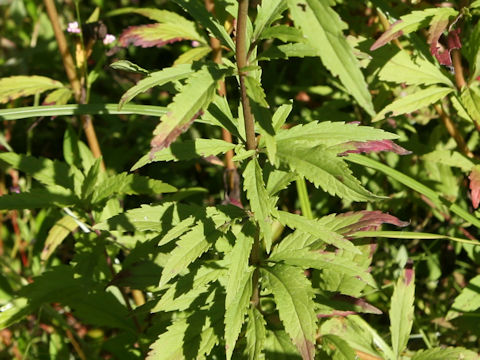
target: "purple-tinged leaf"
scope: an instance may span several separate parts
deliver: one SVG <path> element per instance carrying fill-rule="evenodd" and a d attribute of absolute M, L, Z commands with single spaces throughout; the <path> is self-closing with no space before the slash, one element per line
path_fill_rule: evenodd
<path fill-rule="evenodd" d="M 339 156 L 343 156 L 347 155 L 351 153 L 368 153 L 373 152 L 388 151 L 393 152 L 400 155 L 407 155 L 412 153 L 390 140 L 371 140 L 373 141 L 362 142 L 356 141 L 352 141 L 342 144 L 348 148 L 353 148 L 338 154 Z"/>
<path fill-rule="evenodd" d="M 150 47 L 161 47 L 167 44 L 183 40 L 187 40 L 187 38 L 179 37 L 175 35 L 169 34 L 165 31 L 166 24 L 156 23 L 158 24 L 152 24 L 137 26 L 132 26 L 123 31 L 119 38 L 120 45 L 125 47 L 131 44 L 145 48 Z"/>
<path fill-rule="evenodd" d="M 153 160 L 156 152 L 165 148 L 169 147 L 171 143 L 175 141 L 179 135 L 188 130 L 188 129 L 192 124 L 196 118 L 202 114 L 199 112 L 194 115 L 192 119 L 186 123 L 173 128 L 164 132 L 160 125 L 159 128 L 160 133 L 155 136 L 152 140 L 151 143 L 150 160 Z"/>
<path fill-rule="evenodd" d="M 402 21 L 404 20 L 399 20 L 392 24 L 392 25 L 387 31 L 380 36 L 370 48 L 371 52 L 385 45 L 389 42 L 403 35 L 403 31 L 401 30 L 396 30 L 397 26 L 404 22 Z"/>
<path fill-rule="evenodd" d="M 480 165 L 476 165 L 472 170 L 469 176 L 470 183 L 469 187 L 471 191 L 471 198 L 473 207 L 476 209 L 478 208 L 480 201 Z"/>
<path fill-rule="evenodd" d="M 401 227 L 409 226 L 409 222 L 401 221 L 396 217 L 387 213 L 383 213 L 380 211 L 366 211 L 353 212 L 349 212 L 335 216 L 339 219 L 357 216 L 361 215 L 361 217 L 354 223 L 341 228 L 335 230 L 342 234 L 347 236 L 353 233 L 360 231 L 374 231 L 378 230 L 380 226 L 384 223 L 386 223 Z"/>
<path fill-rule="evenodd" d="M 431 54 L 435 56 L 440 63 L 444 65 L 451 65 L 451 61 L 449 54 L 445 50 L 441 44 L 439 44 L 439 40 L 444 31 L 447 27 L 449 22 L 448 18 L 444 18 L 436 22 L 432 22 L 428 31 L 428 37 L 427 42 L 430 46 L 430 50 Z M 445 59 L 445 55 L 450 60 L 450 64 L 444 64 Z"/>
<path fill-rule="evenodd" d="M 447 36 L 447 46 L 445 47 L 439 44 L 439 38 L 442 33 L 433 35 L 432 39 L 429 38 L 430 49 L 431 53 L 435 56 L 441 65 L 452 66 L 451 51 L 455 49 L 460 49 L 462 46 L 461 41 L 459 37 L 460 29 L 450 30 Z M 445 29 L 446 25 L 441 31 Z"/>
<path fill-rule="evenodd" d="M 317 318 L 324 318 L 336 316 L 340 316 L 344 317 L 350 315 L 354 315 L 360 313 L 382 314 L 382 311 L 376 307 L 366 302 L 364 299 L 358 298 L 343 294 L 336 294 L 329 299 L 325 299 L 325 306 L 326 305 L 333 308 L 331 311 L 323 311 L 317 314 Z M 319 301 L 323 303 L 324 301 Z"/>

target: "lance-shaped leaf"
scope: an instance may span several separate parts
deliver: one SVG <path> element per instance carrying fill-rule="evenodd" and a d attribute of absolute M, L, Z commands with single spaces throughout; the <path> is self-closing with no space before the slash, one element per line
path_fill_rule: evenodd
<path fill-rule="evenodd" d="M 466 87 L 462 90 L 460 98 L 461 104 L 465 109 L 469 116 L 478 124 L 480 124 L 480 94 L 478 88 L 473 86 L 471 87 Z"/>
<path fill-rule="evenodd" d="M 250 307 L 248 310 L 248 316 L 247 327 L 245 335 L 246 341 L 246 350 L 249 360 L 255 360 L 260 358 L 264 345 L 266 338 L 266 334 L 265 321 L 261 312 L 255 307 Z"/>
<path fill-rule="evenodd" d="M 258 61 L 276 59 L 287 59 L 291 57 L 314 57 L 319 56 L 319 49 L 308 43 L 287 43 L 289 44 L 277 45 L 279 46 L 272 45 L 266 50 L 260 53 L 257 58 Z"/>
<path fill-rule="evenodd" d="M 475 209 L 478 208 L 480 201 L 480 165 L 475 165 L 477 166 L 474 166 L 469 176 L 470 183 L 469 187 L 471 192 L 471 198 L 472 204 Z"/>
<path fill-rule="evenodd" d="M 232 354 L 244 320 L 245 315 L 249 306 L 252 293 L 252 276 L 254 269 L 249 266 L 249 262 L 250 254 L 256 232 L 256 227 L 252 224 L 248 222 L 236 236 L 235 244 L 227 259 L 229 263 L 228 280 L 226 288 L 225 313 L 225 338 L 227 359 L 231 358 Z"/>
<path fill-rule="evenodd" d="M 119 43 L 125 47 L 131 44 L 145 48 L 150 47 L 161 47 L 167 44 L 179 41 L 186 40 L 204 41 L 194 29 L 186 28 L 183 24 L 173 23 L 154 23 L 156 24 L 151 24 L 136 26 L 132 26 L 123 31 L 119 38 Z"/>
<path fill-rule="evenodd" d="M 360 105 L 372 116 L 375 114 L 370 94 L 358 62 L 353 53 L 353 49 L 347 41 L 343 33 L 344 26 L 338 14 L 325 1 L 307 0 L 288 0 L 289 9 L 296 26 L 300 28 L 307 39 L 307 43 L 318 50 L 318 53 L 324 65 L 331 71 L 333 75 L 338 76 L 344 86 Z"/>
<path fill-rule="evenodd" d="M 428 88 L 417 91 L 404 97 L 398 99 L 381 110 L 371 121 L 378 121 L 384 119 L 387 114 L 394 116 L 409 113 L 430 105 L 440 100 L 453 91 L 453 88 L 437 87 L 433 86 Z"/>
<path fill-rule="evenodd" d="M 370 50 L 374 50 L 399 37 L 408 34 L 421 28 L 429 25 L 432 17 L 437 16 L 442 17 L 457 16 L 459 12 L 452 8 L 444 7 L 440 7 L 438 8 L 431 8 L 420 11 L 414 11 L 409 14 L 403 16 L 397 21 L 371 46 Z"/>
<path fill-rule="evenodd" d="M 148 76 L 141 80 L 134 86 L 127 91 L 122 97 L 119 103 L 119 110 L 124 105 L 133 99 L 137 95 L 146 91 L 155 86 L 159 86 L 167 83 L 185 78 L 189 76 L 196 71 L 188 64 L 167 68 L 159 71 L 150 73 Z"/>
<path fill-rule="evenodd" d="M 442 72 L 438 67 L 420 56 L 412 57 L 407 51 L 400 51 L 390 59 L 380 71 L 378 75 L 380 80 L 385 81 L 394 82 L 400 84 L 404 83 L 410 85 L 431 85 L 441 83 L 453 88 L 454 86 L 451 80 L 446 76 Z"/>
<path fill-rule="evenodd" d="M 151 72 L 143 68 L 138 65 L 127 60 L 120 60 L 110 64 L 110 67 L 116 70 L 119 70 L 128 72 L 139 73 L 145 75 L 149 75 L 150 73 Z"/>
<path fill-rule="evenodd" d="M 299 29 L 290 26 L 284 25 L 278 25 L 269 28 L 264 31 L 260 37 L 262 39 L 269 39 L 276 38 L 284 42 L 305 42 L 306 40 L 302 33 Z"/>
<path fill-rule="evenodd" d="M 389 152 L 393 152 L 400 155 L 407 155 L 412 153 L 390 140 L 372 140 L 374 141 L 362 142 L 354 141 L 350 142 L 337 146 L 338 148 L 342 147 L 351 148 L 338 154 L 339 156 L 343 156 L 347 155 L 351 153 L 365 153 L 386 151 Z"/>
<path fill-rule="evenodd" d="M 169 161 L 190 160 L 202 157 L 217 156 L 215 155 L 223 154 L 230 150 L 234 149 L 236 145 L 219 139 L 203 139 L 199 138 L 194 140 L 188 140 L 171 144 L 170 147 L 157 151 L 151 160 L 149 154 L 142 157 L 131 169 L 131 172 L 151 162 L 164 161 Z"/>
<path fill-rule="evenodd" d="M 344 249 L 356 253 L 360 253 L 353 244 L 342 236 L 326 228 L 315 219 L 309 219 L 303 216 L 282 211 L 278 211 L 277 214 L 278 220 L 283 224 L 293 229 L 297 229 L 307 234 L 313 235 L 315 240 L 319 239 L 328 244 L 333 245 L 339 249 Z M 281 250 L 290 250 L 292 249 L 285 246 L 287 245 L 280 245 Z M 307 243 L 299 247 L 302 248 L 310 244 Z"/>
<path fill-rule="evenodd" d="M 480 359 L 480 356 L 476 352 L 460 347 L 438 347 L 425 350 L 421 350 L 413 355 L 412 360 L 469 360 L 476 360 Z"/>
<path fill-rule="evenodd" d="M 209 46 L 199 46 L 190 49 L 183 53 L 175 60 L 173 65 L 184 64 L 190 64 L 194 62 L 202 59 L 208 55 L 212 50 L 213 49 Z"/>
<path fill-rule="evenodd" d="M 474 164 L 469 158 L 457 151 L 445 150 L 436 150 L 421 156 L 422 160 L 436 163 L 443 164 L 449 167 L 456 167 L 460 168 L 464 172 L 470 172 L 474 165 Z"/>
<path fill-rule="evenodd" d="M 432 18 L 428 32 L 428 37 L 427 41 L 430 46 L 430 53 L 436 57 L 440 64 L 450 66 L 452 65 L 452 61 L 450 55 L 451 50 L 461 48 L 460 40 L 458 36 L 460 29 L 452 30 L 451 27 L 447 37 L 447 44 L 446 49 L 441 45 L 439 44 L 439 40 L 449 23 L 449 19 L 452 14 L 447 12 L 440 12 Z"/>
<path fill-rule="evenodd" d="M 223 44 L 235 52 L 235 44 L 230 36 L 223 26 L 207 11 L 203 3 L 195 0 L 172 0 L 176 3 L 185 9 L 187 13 L 191 16 L 200 24 L 209 30 L 215 38 L 219 39 Z"/>
<path fill-rule="evenodd" d="M 275 360 L 279 359 L 279 354 L 282 354 L 284 360 L 293 360 L 302 359 L 296 347 L 292 343 L 285 331 L 281 330 L 267 330 L 265 344 L 265 360 Z"/>
<path fill-rule="evenodd" d="M 469 62 L 471 72 L 469 78 L 469 83 L 477 79 L 480 75 L 480 23 L 477 22 L 472 31 L 468 42 L 466 48 L 466 52 L 467 58 Z"/>
<path fill-rule="evenodd" d="M 51 206 L 58 206 L 63 207 L 76 204 L 79 200 L 73 195 L 71 191 L 58 186 L 56 187 L 50 187 L 47 189 L 33 189 L 28 192 L 17 193 L 0 196 L 0 210 L 27 209 L 43 208 Z"/>
<path fill-rule="evenodd" d="M 321 337 L 326 346 L 335 350 L 333 354 L 332 359 L 343 359 L 347 360 L 354 359 L 358 358 L 354 350 L 350 347 L 348 343 L 339 336 L 333 335 L 325 335 Z"/>
<path fill-rule="evenodd" d="M 151 142 L 152 149 L 152 153 L 167 147 L 183 132 L 187 129 L 200 112 L 206 109 L 215 96 L 217 81 L 221 80 L 226 73 L 226 70 L 211 66 L 205 66 L 189 78 L 178 94 L 174 97 L 173 102 L 168 105 L 166 114 L 161 118 L 161 122 L 154 131 L 155 136 Z"/>
<path fill-rule="evenodd" d="M 397 358 L 400 358 L 401 354 L 406 348 L 413 323 L 414 311 L 414 304 L 413 306 L 415 287 L 415 274 L 412 263 L 408 263 L 397 282 L 392 296 L 389 314 L 390 320 L 390 327 L 393 351 Z"/>
<path fill-rule="evenodd" d="M 325 191 L 332 195 L 336 195 L 342 198 L 349 199 L 355 201 L 364 201 L 375 200 L 381 198 L 373 194 L 364 188 L 361 184 L 352 174 L 346 163 L 341 158 L 337 156 L 337 151 L 320 146 L 313 148 L 305 144 L 298 144 L 293 143 L 291 147 L 279 146 L 277 153 L 277 159 L 284 163 L 293 170 L 313 183 L 316 187 L 320 187 Z"/>
<path fill-rule="evenodd" d="M 398 135 L 374 128 L 350 123 L 324 121 L 319 123 L 314 121 L 305 125 L 298 125 L 286 130 L 280 131 L 275 137 L 278 143 L 279 148 L 283 147 L 290 148 L 300 144 L 308 145 L 310 149 L 319 145 L 324 145 L 330 147 L 352 141 L 369 141 L 378 140 L 397 139 Z"/>
<path fill-rule="evenodd" d="M 447 320 L 450 320 L 459 316 L 463 313 L 472 312 L 480 308 L 480 290 L 479 292 L 480 284 L 480 275 L 478 275 L 471 279 L 468 284 L 455 299 L 450 310 L 447 315 Z"/>
<path fill-rule="evenodd" d="M 71 97 L 72 97 L 73 93 L 69 88 L 66 88 L 62 87 L 51 92 L 46 96 L 43 102 L 43 105 L 63 105 L 67 103 Z"/>
<path fill-rule="evenodd" d="M 198 310 L 194 312 L 186 318 L 176 320 L 154 343 L 150 345 L 150 351 L 145 360 L 175 360 L 187 358 L 188 359 L 205 359 L 215 345 L 219 341 L 215 327 L 219 325 L 221 318 L 219 313 L 211 309 L 207 310 Z"/>
<path fill-rule="evenodd" d="M 18 98 L 42 93 L 49 90 L 63 88 L 64 86 L 61 82 L 42 76 L 12 76 L 5 78 L 0 78 L 0 103 L 6 103 Z"/>
<path fill-rule="evenodd" d="M 281 18 L 281 14 L 287 9 L 287 4 L 286 0 L 267 0 L 262 2 L 257 8 L 258 9 L 256 18 L 254 24 L 254 29 L 252 37 L 252 41 L 255 41 L 259 39 L 267 28 L 275 21 Z"/>
<path fill-rule="evenodd" d="M 267 250 L 269 253 L 272 242 L 272 237 L 273 233 L 272 226 L 273 221 L 271 215 L 276 211 L 275 206 L 276 198 L 270 197 L 267 192 L 263 179 L 262 169 L 261 169 L 257 159 L 253 158 L 248 163 L 243 173 L 245 191 L 250 202 L 251 209 L 260 227 L 263 237 L 264 237 Z"/>
<path fill-rule="evenodd" d="M 323 318 L 337 316 L 343 316 L 343 317 L 359 313 L 382 314 L 381 310 L 370 304 L 363 299 L 338 293 L 331 296 L 317 296 L 315 301 L 319 304 L 320 310 L 316 317 Z"/>
<path fill-rule="evenodd" d="M 295 267 L 277 264 L 276 266 L 262 268 L 262 273 L 264 274 L 267 288 L 272 291 L 276 303 L 280 318 L 284 326 L 286 332 L 298 349 L 304 360 L 314 360 L 316 325 L 317 318 L 314 309 L 313 294 L 313 290 L 310 283 L 305 276 L 303 270 Z"/>
<path fill-rule="evenodd" d="M 50 229 L 43 249 L 41 254 L 41 258 L 43 261 L 48 260 L 49 257 L 68 235 L 78 227 L 78 225 L 74 218 L 68 215 L 66 215 L 55 223 L 55 225 Z"/>

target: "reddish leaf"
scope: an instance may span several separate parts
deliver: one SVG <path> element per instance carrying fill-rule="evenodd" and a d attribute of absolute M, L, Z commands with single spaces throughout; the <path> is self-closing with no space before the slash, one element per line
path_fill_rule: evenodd
<path fill-rule="evenodd" d="M 446 24 L 440 32 L 441 33 L 430 34 L 428 41 L 430 45 L 430 49 L 431 53 L 435 56 L 441 65 L 452 66 L 451 51 L 455 49 L 460 49 L 462 46 L 461 41 L 459 37 L 460 29 L 456 29 L 448 31 L 447 40 L 447 45 L 446 47 L 440 44 L 439 41 L 441 34 L 446 27 Z"/>
<path fill-rule="evenodd" d="M 478 208 L 480 201 L 480 165 L 476 165 L 472 170 L 472 171 L 469 176 L 470 183 L 471 197 L 473 207 L 476 209 Z"/>
<path fill-rule="evenodd" d="M 371 141 L 363 142 L 353 141 L 342 144 L 346 147 L 350 149 L 338 154 L 340 156 L 344 156 L 350 153 L 365 153 L 385 151 L 390 151 L 396 153 L 400 155 L 406 155 L 412 153 L 390 140 L 373 140 Z"/>
<path fill-rule="evenodd" d="M 409 222 L 405 222 L 398 219 L 398 218 L 387 213 L 383 213 L 380 211 L 366 211 L 353 212 L 349 212 L 341 214 L 336 217 L 346 217 L 355 216 L 361 213 L 362 217 L 355 223 L 347 226 L 337 230 L 339 232 L 344 235 L 348 235 L 360 231 L 373 231 L 378 230 L 380 226 L 384 223 L 386 223 L 402 227 L 409 225 Z"/>
<path fill-rule="evenodd" d="M 391 26 L 386 32 L 382 34 L 380 38 L 371 46 L 370 50 L 373 51 L 383 46 L 389 42 L 403 35 L 403 31 L 402 30 L 398 31 L 395 30 L 396 25 L 397 25 L 403 22 L 403 20 L 399 20 L 394 23 Z"/>
<path fill-rule="evenodd" d="M 196 115 L 191 121 L 187 123 L 177 127 L 170 131 L 166 132 L 162 131 L 152 139 L 151 144 L 150 158 L 152 161 L 156 152 L 165 148 L 169 147 L 172 142 L 176 140 L 177 137 L 188 129 L 194 121 L 199 115 Z"/>
<path fill-rule="evenodd" d="M 448 17 L 440 21 L 434 22 L 430 25 L 428 32 L 428 36 L 427 43 L 430 44 L 430 50 L 431 54 L 435 56 L 440 63 L 444 65 L 451 65 L 451 60 L 449 54 L 441 44 L 439 44 L 439 40 L 442 34 L 448 25 L 449 22 Z M 450 64 L 447 62 L 450 61 Z"/>
<path fill-rule="evenodd" d="M 180 37 L 176 37 L 166 36 L 162 30 L 164 24 L 156 23 L 152 24 L 137 26 L 132 26 L 123 31 L 119 38 L 120 45 L 125 47 L 131 44 L 138 46 L 145 47 L 143 48 L 156 46 L 157 47 L 161 47 L 167 44 L 183 40 L 186 40 Z"/>
<path fill-rule="evenodd" d="M 377 315 L 382 314 L 382 311 L 374 306 L 368 303 L 363 299 L 350 296 L 342 294 L 335 294 L 328 302 L 332 301 L 332 304 L 328 304 L 329 306 L 333 305 L 338 310 L 333 310 L 327 313 L 321 313 L 317 314 L 317 318 L 321 318 L 337 316 L 345 316 L 357 314 L 360 312 L 364 313 L 377 314 Z"/>

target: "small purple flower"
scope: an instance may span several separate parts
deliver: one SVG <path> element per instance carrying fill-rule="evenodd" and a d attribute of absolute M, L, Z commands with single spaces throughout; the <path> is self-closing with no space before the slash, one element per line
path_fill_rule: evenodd
<path fill-rule="evenodd" d="M 191 46 L 195 48 L 196 47 L 200 46 L 200 43 L 197 41 L 195 40 L 191 42 Z"/>
<path fill-rule="evenodd" d="M 77 21 L 73 21 L 75 22 L 70 22 L 68 25 L 67 32 L 72 33 L 80 33 L 81 30 L 80 29 Z"/>
<path fill-rule="evenodd" d="M 116 37 L 115 36 L 111 34 L 107 34 L 103 40 L 104 45 L 107 45 L 115 41 L 116 39 Z"/>

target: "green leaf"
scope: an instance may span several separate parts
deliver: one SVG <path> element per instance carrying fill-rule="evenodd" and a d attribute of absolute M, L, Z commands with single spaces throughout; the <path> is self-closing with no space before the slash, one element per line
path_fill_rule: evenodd
<path fill-rule="evenodd" d="M 176 3 L 185 9 L 186 12 L 191 16 L 199 23 L 210 31 L 214 37 L 218 39 L 226 46 L 235 52 L 235 45 L 232 39 L 225 29 L 206 9 L 203 3 L 199 2 L 195 0 L 172 0 Z"/>
<path fill-rule="evenodd" d="M 478 360 L 480 357 L 476 352 L 460 347 L 438 347 L 425 350 L 421 350 L 416 353 L 412 358 L 412 360 L 460 360 Z"/>
<path fill-rule="evenodd" d="M 465 87 L 461 93 L 460 99 L 463 106 L 469 115 L 477 124 L 480 123 L 480 94 L 478 88 L 474 87 Z"/>
<path fill-rule="evenodd" d="M 227 71 L 213 66 L 204 66 L 198 71 L 190 76 L 187 81 L 178 94 L 174 97 L 172 102 L 168 105 L 166 114 L 162 116 L 161 122 L 154 131 L 155 136 L 151 143 L 152 147 L 157 150 L 167 147 L 184 131 L 185 131 L 194 119 L 198 116 L 199 112 L 207 108 L 211 101 L 214 99 L 217 82 L 223 78 Z"/>
<path fill-rule="evenodd" d="M 266 287 L 272 291 L 279 313 L 280 318 L 286 331 L 301 354 L 303 359 L 313 360 L 315 351 L 315 339 L 317 318 L 314 310 L 315 306 L 312 299 L 313 295 L 313 290 L 310 283 L 305 276 L 303 270 L 295 267 L 278 264 L 272 267 L 261 268 L 267 282 Z"/>
<path fill-rule="evenodd" d="M 5 162 L 15 168 L 28 174 L 41 183 L 47 186 L 60 186 L 67 189 L 73 189 L 73 175 L 71 174 L 69 166 L 65 163 L 45 158 L 38 158 L 31 156 L 9 152 L 0 153 L 0 160 Z M 84 178 L 79 178 L 78 181 L 82 182 Z"/>
<path fill-rule="evenodd" d="M 50 104 L 63 105 L 67 103 L 72 96 L 72 91 L 68 88 L 59 88 L 49 93 L 45 98 L 43 102 L 45 104 Z"/>
<path fill-rule="evenodd" d="M 195 217 L 191 216 L 190 216 L 185 219 L 181 220 L 178 224 L 172 227 L 162 238 L 158 244 L 158 246 L 162 246 L 178 238 L 186 232 L 191 229 L 191 226 L 196 222 Z"/>
<path fill-rule="evenodd" d="M 101 158 L 98 158 L 88 171 L 82 184 L 81 195 L 82 200 L 90 200 L 91 195 L 96 188 L 97 183 L 99 179 L 100 171 L 100 166 L 102 161 Z"/>
<path fill-rule="evenodd" d="M 329 345 L 334 347 L 335 351 L 332 358 L 334 360 L 354 360 L 358 358 L 354 350 L 350 347 L 348 343 L 339 336 L 333 335 L 323 335 L 322 339 L 328 347 Z"/>
<path fill-rule="evenodd" d="M 31 305 L 28 298 L 23 297 L 19 297 L 9 301 L 9 302 L 0 307 L 0 329 L 4 329 L 9 327 L 17 322 L 21 320 L 29 314 L 34 310 Z"/>
<path fill-rule="evenodd" d="M 287 9 L 287 4 L 285 0 L 267 0 L 261 2 L 259 6 L 257 6 L 257 15 L 254 24 L 254 29 L 252 37 L 252 42 L 254 42 L 261 38 L 267 38 L 269 37 L 264 35 L 265 32 L 272 23 L 281 18 L 281 14 Z"/>
<path fill-rule="evenodd" d="M 423 85 L 444 84 L 450 87 L 454 88 L 454 85 L 450 79 L 442 73 L 442 71 L 436 66 L 420 56 L 412 57 L 407 51 L 400 51 L 392 57 L 380 71 L 378 75 L 380 80 L 385 81 L 394 82 L 400 84 L 404 83 L 408 85 Z"/>
<path fill-rule="evenodd" d="M 456 151 L 446 150 L 436 150 L 421 156 L 422 160 L 436 163 L 443 164 L 450 167 L 457 167 L 461 169 L 465 172 L 470 172 L 475 164 L 471 160 L 462 154 Z"/>
<path fill-rule="evenodd" d="M 151 73 L 147 70 L 146 70 L 138 65 L 131 62 L 127 60 L 120 60 L 110 64 L 110 67 L 116 70 L 126 71 L 128 72 L 139 73 L 144 75 L 148 75 Z"/>
<path fill-rule="evenodd" d="M 293 107 L 291 103 L 287 103 L 289 104 L 284 104 L 277 108 L 277 109 L 273 115 L 272 120 L 272 124 L 275 131 L 278 131 L 285 123 L 288 117 L 291 112 Z"/>
<path fill-rule="evenodd" d="M 296 28 L 290 26 L 284 25 L 278 25 L 269 28 L 264 31 L 260 37 L 262 39 L 269 39 L 276 38 L 284 42 L 304 42 L 305 39 L 301 31 Z"/>
<path fill-rule="evenodd" d="M 138 194 L 155 195 L 163 193 L 168 193 L 177 191 L 176 188 L 159 180 L 152 179 L 147 177 L 135 174 L 128 174 L 125 172 L 108 177 L 104 180 L 95 186 L 92 202 L 96 203 L 108 198 L 115 194 L 128 194 L 126 195 Z"/>
<path fill-rule="evenodd" d="M 386 115 L 390 113 L 390 116 L 395 116 L 412 112 L 432 104 L 442 99 L 454 90 L 450 88 L 432 86 L 428 88 L 420 90 L 400 98 L 387 106 L 378 113 L 371 121 L 378 121 L 384 119 Z"/>
<path fill-rule="evenodd" d="M 256 158 L 252 158 L 248 163 L 243 173 L 244 183 L 244 189 L 250 202 L 252 212 L 260 227 L 262 235 L 265 240 L 265 245 L 268 253 L 270 251 L 273 233 L 272 226 L 273 221 L 271 215 L 271 214 L 276 212 L 275 205 L 276 199 L 269 196 L 266 190 L 263 178 L 262 170 Z"/>
<path fill-rule="evenodd" d="M 214 156 L 225 153 L 235 148 L 235 144 L 230 143 L 223 140 L 215 139 L 203 139 L 199 138 L 194 140 L 188 140 L 171 144 L 170 147 L 162 149 L 162 150 L 155 152 L 153 159 L 151 159 L 149 154 L 142 157 L 131 169 L 131 172 L 143 166 L 152 162 L 163 161 L 170 161 L 189 160 L 204 157 Z"/>
<path fill-rule="evenodd" d="M 393 351 L 397 358 L 399 358 L 406 347 L 413 324 L 414 312 L 414 303 L 415 281 L 414 283 L 415 274 L 413 268 L 406 268 L 395 285 L 393 294 L 391 300 L 389 315 L 390 321 L 390 327 Z"/>
<path fill-rule="evenodd" d="M 79 226 L 73 217 L 66 215 L 55 223 L 55 224 L 49 231 L 43 250 L 41 254 L 41 260 L 46 261 L 67 236 Z"/>
<path fill-rule="evenodd" d="M 188 50 L 182 54 L 175 60 L 174 65 L 175 66 L 181 64 L 191 64 L 195 61 L 201 60 L 202 59 L 212 51 L 211 47 L 207 46 L 199 46 Z"/>
<path fill-rule="evenodd" d="M 164 115 L 166 112 L 166 108 L 157 106 L 143 105 L 134 105 L 128 104 L 123 106 L 122 110 L 118 110 L 118 104 L 85 104 L 83 105 L 76 104 L 72 105 L 64 105 L 42 106 L 23 107 L 10 109 L 0 109 L 0 119 L 5 120 L 15 120 L 27 118 L 46 116 L 61 116 L 89 114 L 94 115 L 107 115 L 134 114 L 158 117 Z"/>
<path fill-rule="evenodd" d="M 12 77 L 0 78 L 0 103 L 7 103 L 18 98 L 42 93 L 49 90 L 63 88 L 64 86 L 61 82 L 42 76 L 10 76 Z"/>
<path fill-rule="evenodd" d="M 477 79 L 480 74 L 480 23 L 477 23 L 474 27 L 472 31 L 468 42 L 467 53 L 467 57 L 470 65 L 471 71 L 469 78 L 469 83 L 471 83 Z"/>
<path fill-rule="evenodd" d="M 180 65 L 163 69 L 159 71 L 150 73 L 149 75 L 141 80 L 134 86 L 127 91 L 122 97 L 118 105 L 118 110 L 122 109 L 124 105 L 131 101 L 137 95 L 146 91 L 155 86 L 159 86 L 170 82 L 178 80 L 183 79 L 190 76 L 195 72 L 190 65 L 184 64 L 186 65 Z"/>
<path fill-rule="evenodd" d="M 310 44 L 306 43 L 287 43 L 289 44 L 277 45 L 279 46 L 272 45 L 266 50 L 260 53 L 257 58 L 258 61 L 266 60 L 279 59 L 287 59 L 291 57 L 314 57 L 319 56 L 319 52 L 317 48 Z"/>
<path fill-rule="evenodd" d="M 284 189 L 293 181 L 297 178 L 297 175 L 294 173 L 275 169 L 268 174 L 268 178 L 266 186 L 267 192 L 270 196 L 272 196 Z"/>
<path fill-rule="evenodd" d="M 328 244 L 333 245 L 339 249 L 344 249 L 356 253 L 360 253 L 358 249 L 349 241 L 342 236 L 324 227 L 318 220 L 312 219 L 308 219 L 300 215 L 290 213 L 283 211 L 278 211 L 278 220 L 283 224 L 293 229 L 297 229 L 303 232 L 314 236 L 315 240 L 319 239 Z M 285 246 L 281 246 L 280 250 L 290 250 L 292 249 Z"/>
<path fill-rule="evenodd" d="M 319 55 L 324 65 L 331 71 L 334 76 L 339 76 L 340 80 L 344 86 L 360 105 L 373 117 L 375 113 L 373 106 L 372 100 L 358 62 L 353 53 L 353 49 L 347 41 L 343 33 L 344 26 L 339 16 L 325 1 L 307 0 L 288 0 L 291 15 L 296 26 L 301 29 L 309 45 L 317 49 Z"/>
<path fill-rule="evenodd" d="M 228 261 L 230 262 L 228 274 L 228 281 L 226 287 L 226 297 L 225 304 L 226 308 L 225 315 L 225 338 L 227 359 L 231 359 L 232 354 L 243 323 L 245 315 L 249 306 L 252 293 L 252 275 L 254 270 L 249 264 L 250 253 L 254 242 L 254 237 L 257 230 L 253 224 L 247 223 L 236 237 L 235 244 L 228 256 Z"/>
<path fill-rule="evenodd" d="M 166 284 L 179 273 L 184 270 L 193 262 L 211 247 L 216 240 L 222 235 L 211 222 L 200 222 L 178 240 L 175 248 L 171 253 L 166 263 L 162 272 L 162 276 L 159 283 L 159 288 Z"/>
<path fill-rule="evenodd" d="M 335 122 L 325 121 L 319 123 L 314 121 L 304 125 L 298 125 L 286 130 L 282 130 L 275 136 L 278 143 L 278 147 L 291 147 L 297 144 L 302 144 L 307 145 L 311 148 L 319 145 L 323 145 L 331 147 L 337 145 L 352 141 L 365 141 L 391 139 L 397 139 L 398 135 L 368 126 L 359 126 L 355 124 L 346 124 L 342 122 Z"/>
<path fill-rule="evenodd" d="M 311 182 L 317 187 L 321 187 L 325 191 L 332 195 L 336 195 L 342 198 L 357 201 L 368 201 L 382 198 L 371 193 L 363 187 L 359 181 L 354 177 L 344 160 L 337 156 L 338 151 L 320 146 L 313 148 L 305 144 L 290 142 L 291 146 L 285 146 L 285 143 L 279 143 L 278 146 L 277 158 L 291 169 Z"/>
<path fill-rule="evenodd" d="M 249 360 L 256 360 L 260 358 L 264 345 L 266 338 L 266 334 L 265 321 L 261 312 L 255 307 L 250 307 L 247 312 L 248 316 L 247 326 L 245 336 L 247 345 L 246 346 L 246 350 Z"/>
<path fill-rule="evenodd" d="M 206 293 L 209 289 L 209 284 L 219 279 L 220 277 L 225 275 L 226 270 L 221 268 L 219 269 L 207 266 L 203 266 L 193 272 L 183 276 L 168 289 L 151 311 L 152 313 L 162 311 L 166 312 L 171 311 L 184 311 L 191 307 L 192 303 L 202 294 Z"/>
<path fill-rule="evenodd" d="M 76 204 L 79 200 L 71 193 L 73 192 L 60 187 L 52 188 L 48 189 L 32 189 L 31 191 L 15 194 L 4 195 L 0 197 L 0 210 L 29 209 L 42 208 L 52 206 L 56 206 L 63 207 Z"/>
<path fill-rule="evenodd" d="M 480 282 L 480 274 L 471 279 L 466 287 L 462 289 L 461 293 L 455 298 L 454 302 L 451 307 L 451 309 L 447 315 L 447 319 L 450 320 L 462 314 L 460 313 L 471 312 L 477 310 L 480 306 L 480 298 L 479 294 Z"/>
<path fill-rule="evenodd" d="M 266 334 L 265 349 L 265 360 L 294 360 L 301 359 L 297 349 L 292 343 L 287 334 L 282 330 L 270 331 L 272 330 L 267 330 Z"/>

